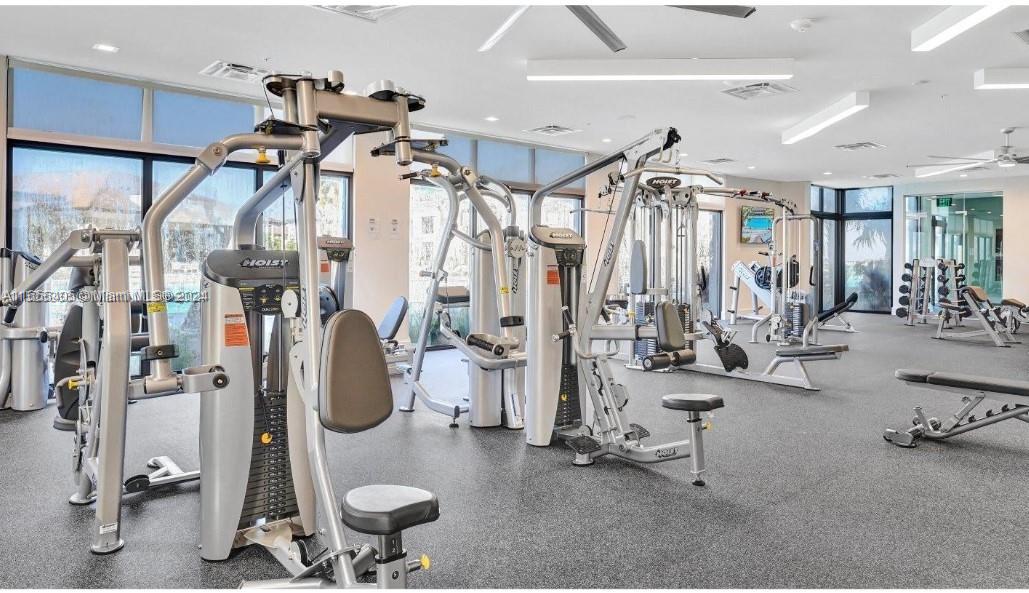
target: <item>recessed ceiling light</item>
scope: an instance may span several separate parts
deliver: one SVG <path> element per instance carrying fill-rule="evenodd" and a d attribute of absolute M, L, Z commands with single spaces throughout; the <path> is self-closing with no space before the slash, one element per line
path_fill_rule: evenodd
<path fill-rule="evenodd" d="M 495 116 L 489 116 L 485 117 L 485 119 L 486 121 L 493 122 L 499 121 L 499 118 Z"/>
<path fill-rule="evenodd" d="M 604 143 L 608 143 L 612 142 L 612 139 L 610 138 L 603 138 L 601 141 Z"/>
<path fill-rule="evenodd" d="M 753 165 L 749 165 L 748 167 L 747 165 L 747 169 L 752 170 L 756 168 L 757 167 Z"/>
<path fill-rule="evenodd" d="M 823 175 L 832 175 L 832 172 L 830 171 L 827 171 L 823 172 Z"/>
<path fill-rule="evenodd" d="M 109 53 L 118 53 L 120 49 L 119 47 L 113 45 L 102 43 L 97 43 L 92 46 L 93 50 Z"/>
<path fill-rule="evenodd" d="M 968 176 L 968 174 L 967 173 L 963 173 L 958 176 L 963 178 Z"/>

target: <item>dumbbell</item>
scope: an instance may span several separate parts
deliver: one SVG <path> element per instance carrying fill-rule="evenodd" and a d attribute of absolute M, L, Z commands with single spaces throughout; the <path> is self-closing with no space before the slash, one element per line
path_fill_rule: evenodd
<path fill-rule="evenodd" d="M 910 286 L 906 285 L 901 285 L 898 289 L 900 293 L 904 294 L 908 294 L 911 290 Z"/>
<path fill-rule="evenodd" d="M 947 283 L 948 279 L 947 275 L 943 274 L 941 274 L 937 276 L 937 281 L 938 281 L 942 283 Z"/>
<path fill-rule="evenodd" d="M 954 278 L 955 282 L 964 282 L 966 278 L 966 276 L 962 274 L 963 275 L 956 275 Z"/>
<path fill-rule="evenodd" d="M 913 268 L 913 266 L 911 262 L 905 262 L 903 265 L 904 268 L 908 270 L 912 270 Z"/>
<path fill-rule="evenodd" d="M 905 295 L 904 295 L 900 297 L 899 296 L 898 302 L 902 305 L 907 306 L 910 304 L 910 300 L 909 296 Z"/>
<path fill-rule="evenodd" d="M 958 263 L 954 266 L 955 270 L 962 270 L 965 268 L 965 264 L 963 263 Z"/>
<path fill-rule="evenodd" d="M 895 315 L 900 318 L 904 318 L 908 317 L 908 311 L 906 308 L 900 307 L 902 308 L 898 308 L 895 312 Z"/>
<path fill-rule="evenodd" d="M 910 282 L 913 278 L 911 274 L 906 273 L 901 276 L 901 280 L 904 282 Z"/>
<path fill-rule="evenodd" d="M 941 296 L 947 296 L 950 292 L 949 288 L 945 286 L 942 286 L 937 289 L 937 293 Z"/>

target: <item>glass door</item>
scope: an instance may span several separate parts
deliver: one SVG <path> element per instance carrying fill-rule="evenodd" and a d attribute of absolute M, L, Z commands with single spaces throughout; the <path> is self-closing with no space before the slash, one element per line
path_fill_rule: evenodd
<path fill-rule="evenodd" d="M 821 312 L 834 306 L 837 301 L 837 284 L 836 279 L 838 274 L 837 259 L 838 225 L 836 219 L 818 219 L 815 227 L 817 235 L 814 245 L 813 261 L 816 268 L 815 272 L 816 280 L 815 284 L 816 296 Z"/>

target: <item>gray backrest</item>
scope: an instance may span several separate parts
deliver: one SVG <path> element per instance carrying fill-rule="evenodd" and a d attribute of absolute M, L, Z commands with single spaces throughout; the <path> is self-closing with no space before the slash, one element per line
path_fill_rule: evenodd
<path fill-rule="evenodd" d="M 645 246 L 642 240 L 635 240 L 631 246 L 629 273 L 629 292 L 636 295 L 645 294 L 647 286 L 647 268 Z"/>
<path fill-rule="evenodd" d="M 403 296 L 399 296 L 394 301 L 378 326 L 378 334 L 380 339 L 385 340 L 393 340 L 401 327 L 402 322 L 408 311 L 408 300 Z"/>
<path fill-rule="evenodd" d="M 322 343 L 319 388 L 319 409 L 321 422 L 325 428 L 336 432 L 351 433 L 367 430 L 386 420 L 393 411 L 393 398 L 387 367 L 375 325 L 363 311 L 352 309 L 333 313 L 326 321 Z"/>

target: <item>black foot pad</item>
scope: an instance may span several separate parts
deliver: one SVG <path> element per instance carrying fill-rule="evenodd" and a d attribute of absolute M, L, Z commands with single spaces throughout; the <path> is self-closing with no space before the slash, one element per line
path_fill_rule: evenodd
<path fill-rule="evenodd" d="M 572 439 L 566 440 L 565 443 L 579 455 L 585 455 L 600 450 L 602 445 L 593 437 L 586 435 L 581 435 Z"/>
<path fill-rule="evenodd" d="M 630 423 L 631 430 L 635 432 L 637 436 L 637 440 L 641 440 L 652 435 L 646 428 L 634 423 Z"/>

